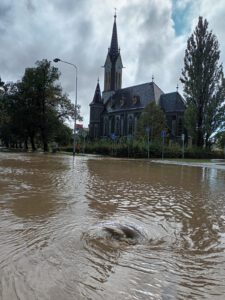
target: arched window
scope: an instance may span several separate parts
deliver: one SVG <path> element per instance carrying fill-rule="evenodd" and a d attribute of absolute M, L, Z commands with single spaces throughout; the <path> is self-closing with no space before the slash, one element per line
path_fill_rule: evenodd
<path fill-rule="evenodd" d="M 173 115 L 172 118 L 172 129 L 171 127 L 172 131 L 172 133 L 175 137 L 176 135 L 176 115 Z"/>
<path fill-rule="evenodd" d="M 122 115 L 120 125 L 121 136 L 122 135 L 123 137 L 124 133 L 124 119 Z"/>
<path fill-rule="evenodd" d="M 97 138 L 98 136 L 98 125 L 96 124 L 94 124 L 94 138 Z"/>
<path fill-rule="evenodd" d="M 104 117 L 103 130 L 103 135 L 106 136 L 108 135 L 108 118 L 106 117 Z"/>
<path fill-rule="evenodd" d="M 128 118 L 128 135 L 133 135 L 134 126 L 133 121 L 133 116 L 130 115 Z"/>
<path fill-rule="evenodd" d="M 116 117 L 115 128 L 115 133 L 118 137 L 120 134 L 120 117 L 118 116 Z"/>
<path fill-rule="evenodd" d="M 115 133 L 115 118 L 113 115 L 111 118 L 111 129 L 110 133 Z"/>
<path fill-rule="evenodd" d="M 181 136 L 183 132 L 183 119 L 181 118 L 179 118 L 178 123 L 178 136 Z"/>
<path fill-rule="evenodd" d="M 111 88 L 111 72 L 109 72 L 108 75 L 108 90 L 112 89 Z"/>
<path fill-rule="evenodd" d="M 119 84 L 118 87 L 121 88 L 121 73 L 118 73 L 118 80 Z"/>

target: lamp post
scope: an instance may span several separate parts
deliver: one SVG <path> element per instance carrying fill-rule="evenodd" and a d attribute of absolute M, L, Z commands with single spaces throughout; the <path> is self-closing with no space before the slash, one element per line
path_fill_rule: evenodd
<path fill-rule="evenodd" d="M 55 58 L 53 61 L 56 63 L 60 62 L 70 65 L 74 67 L 76 72 L 75 85 L 75 105 L 74 122 L 74 129 L 73 134 L 74 132 L 73 141 L 73 156 L 75 156 L 76 139 L 76 128 L 77 112 L 77 77 L 78 69 L 76 65 L 72 63 L 65 61 L 62 60 L 58 58 Z"/>

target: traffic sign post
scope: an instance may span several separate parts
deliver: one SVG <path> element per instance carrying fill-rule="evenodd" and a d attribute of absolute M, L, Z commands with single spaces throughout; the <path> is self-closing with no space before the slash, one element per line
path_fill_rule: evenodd
<path fill-rule="evenodd" d="M 182 143 L 182 158 L 184 158 L 184 147 L 185 135 L 183 134 L 181 135 Z"/>
<path fill-rule="evenodd" d="M 161 132 L 162 142 L 162 159 L 164 159 L 164 145 L 166 134 L 167 136 L 166 130 L 162 130 Z"/>
<path fill-rule="evenodd" d="M 149 142 L 150 136 L 150 127 L 148 127 L 150 126 L 146 127 L 146 131 L 148 135 L 148 160 L 150 157 L 150 140 Z"/>
<path fill-rule="evenodd" d="M 112 153 L 113 157 L 116 152 L 115 150 L 114 152 L 115 148 L 115 142 L 116 138 L 117 138 L 115 133 L 112 133 L 111 136 L 112 142 L 113 140 L 112 147 Z"/>

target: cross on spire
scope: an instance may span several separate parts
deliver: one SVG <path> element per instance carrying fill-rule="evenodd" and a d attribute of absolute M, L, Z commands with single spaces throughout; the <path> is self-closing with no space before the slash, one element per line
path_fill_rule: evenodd
<path fill-rule="evenodd" d="M 115 20 L 117 16 L 117 8 L 114 8 L 115 12 L 114 17 Z"/>

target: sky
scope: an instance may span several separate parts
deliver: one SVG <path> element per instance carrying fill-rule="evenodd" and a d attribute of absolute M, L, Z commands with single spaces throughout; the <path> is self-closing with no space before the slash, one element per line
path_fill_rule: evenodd
<path fill-rule="evenodd" d="M 0 0 L 0 76 L 4 82 L 21 80 L 26 67 L 34 67 L 37 60 L 47 59 L 52 61 L 56 57 L 74 64 L 78 67 L 78 102 L 81 106 L 81 111 L 84 126 L 87 127 L 89 122 L 89 105 L 93 98 L 98 77 L 103 90 L 103 67 L 111 40 L 114 11 L 115 7 L 117 11 L 117 26 L 118 38 L 123 64 L 123 87 L 144 83 L 152 81 L 153 74 L 155 83 L 165 92 L 175 91 L 178 83 L 182 95 L 182 86 L 179 80 L 181 73 L 187 40 L 195 27 L 200 15 L 207 19 L 209 23 L 209 28 L 216 35 L 220 45 L 221 54 L 220 62 L 225 64 L 225 0 L 85 0 Z M 59 62 L 57 66 L 61 72 L 60 83 L 64 92 L 68 93 L 70 99 L 74 103 L 75 93 L 75 68 Z"/>

